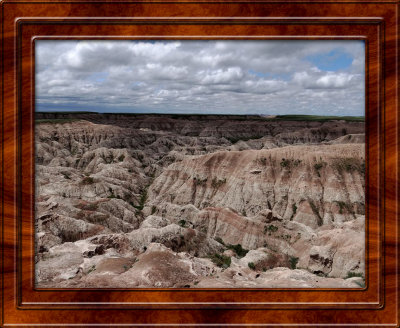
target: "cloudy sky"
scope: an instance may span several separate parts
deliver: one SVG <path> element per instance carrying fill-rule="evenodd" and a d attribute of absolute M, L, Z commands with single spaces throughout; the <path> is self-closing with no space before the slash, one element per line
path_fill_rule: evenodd
<path fill-rule="evenodd" d="M 36 107 L 37 111 L 82 110 L 105 112 L 207 113 L 255 114 L 273 115 L 277 114 L 364 115 L 365 110 L 364 71 L 364 42 L 351 40 L 341 41 L 324 41 L 318 40 L 300 41 L 290 40 L 274 41 L 270 40 L 244 41 L 119 41 L 41 41 L 36 41 Z"/>

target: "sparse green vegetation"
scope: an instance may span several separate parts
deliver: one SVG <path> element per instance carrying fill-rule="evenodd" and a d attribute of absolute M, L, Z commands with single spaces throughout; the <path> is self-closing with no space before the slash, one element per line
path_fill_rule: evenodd
<path fill-rule="evenodd" d="M 147 188 L 146 188 L 142 191 L 141 196 L 139 202 L 139 206 L 140 208 L 138 209 L 142 210 L 147 199 Z"/>
<path fill-rule="evenodd" d="M 292 218 L 296 215 L 297 209 L 298 209 L 296 204 L 294 204 L 296 203 L 292 204 L 292 217 L 290 218 Z"/>
<path fill-rule="evenodd" d="M 94 271 L 96 270 L 95 265 L 91 265 L 93 266 L 88 270 L 87 274 L 89 274 Z"/>
<path fill-rule="evenodd" d="M 107 227 L 109 227 L 107 219 L 109 218 L 109 215 L 108 215 L 101 213 L 92 213 L 95 211 L 89 210 L 85 209 L 87 208 L 82 208 L 82 210 L 76 214 L 76 218 L 82 220 L 86 221 L 90 223 L 97 224 Z"/>
<path fill-rule="evenodd" d="M 248 265 L 249 268 L 253 270 L 257 269 L 256 268 L 255 264 L 253 262 L 249 262 Z"/>
<path fill-rule="evenodd" d="M 110 195 L 106 198 L 113 199 L 117 197 L 113 194 Z"/>
<path fill-rule="evenodd" d="M 110 154 L 109 155 L 104 157 L 103 155 L 102 158 L 103 159 L 105 163 L 109 164 L 113 163 L 114 159 L 114 155 L 112 153 Z"/>
<path fill-rule="evenodd" d="M 365 279 L 363 282 L 357 281 L 355 283 L 362 288 L 366 287 L 365 286 Z"/>
<path fill-rule="evenodd" d="M 291 235 L 287 234 L 285 235 L 281 234 L 283 235 L 279 235 L 278 238 L 285 240 L 289 242 L 290 242 L 291 238 Z"/>
<path fill-rule="evenodd" d="M 318 226 L 322 226 L 323 222 L 323 218 L 320 215 L 317 207 L 314 202 L 310 199 L 308 199 L 308 201 L 313 212 L 317 217 L 317 224 Z"/>
<path fill-rule="evenodd" d="M 63 244 L 65 242 L 74 242 L 78 240 L 82 239 L 82 232 L 73 230 L 63 230 L 59 236 L 62 240 Z"/>
<path fill-rule="evenodd" d="M 234 245 L 230 244 L 226 246 L 229 249 L 233 250 L 238 256 L 240 258 L 244 257 L 248 252 L 249 250 L 242 248 L 241 244 L 238 244 Z"/>
<path fill-rule="evenodd" d="M 145 203 L 147 199 L 147 188 L 143 190 L 140 195 L 139 204 L 137 205 L 133 205 L 133 207 L 134 207 L 140 211 L 142 211 L 144 207 Z"/>
<path fill-rule="evenodd" d="M 260 165 L 266 166 L 267 162 L 267 158 L 263 157 L 257 159 L 257 163 L 262 164 Z"/>
<path fill-rule="evenodd" d="M 226 115 L 215 115 L 216 125 L 211 115 L 204 115 L 201 122 L 190 116 L 158 115 L 149 113 L 137 120 L 134 113 L 129 120 L 101 114 L 75 116 L 82 118 L 78 123 L 62 125 L 41 125 L 37 134 L 38 148 L 36 162 L 37 179 L 38 225 L 40 243 L 78 242 L 78 246 L 89 240 L 92 246 L 78 254 L 87 262 L 73 278 L 76 287 L 88 282 L 81 278 L 96 271 L 91 277 L 102 283 L 97 267 L 104 256 L 103 269 L 126 271 L 132 266 L 139 270 L 155 264 L 154 271 L 158 278 L 149 280 L 148 287 L 172 285 L 188 287 L 233 286 L 240 288 L 271 286 L 270 279 L 285 279 L 284 271 L 306 275 L 307 271 L 321 275 L 331 269 L 333 257 L 342 258 L 341 247 L 352 247 L 357 250 L 359 241 L 363 242 L 365 207 L 365 170 L 363 140 L 364 124 L 339 122 L 318 123 L 318 117 L 289 115 L 267 117 L 252 115 L 229 119 Z M 328 283 L 350 286 L 359 291 L 367 283 L 363 275 L 363 253 L 353 252 L 348 267 L 339 274 L 335 267 L 332 274 L 339 279 Z M 193 268 L 164 268 L 156 265 L 174 254 L 187 255 L 187 264 L 194 265 L 198 281 L 191 273 Z M 224 135 L 249 135 L 265 134 L 262 139 L 238 143 L 232 146 Z M 337 243 L 341 228 L 351 229 L 347 244 Z M 163 246 L 157 260 L 146 245 Z M 42 257 L 58 255 L 47 245 L 40 252 Z M 173 269 L 182 271 L 183 280 L 173 280 Z M 290 286 L 298 288 L 304 285 L 301 281 L 291 281 Z M 344 137 L 339 137 L 343 126 L 348 127 Z M 138 265 L 133 265 L 136 256 L 142 259 Z M 106 259 L 120 254 L 116 262 Z M 320 287 L 327 283 L 316 277 Z M 335 238 L 335 248 L 331 247 L 331 238 Z M 44 115 L 40 117 L 75 117 Z M 167 116 L 188 121 L 175 121 Z"/>
<path fill-rule="evenodd" d="M 225 245 L 225 244 L 221 237 L 216 237 L 215 240 L 220 243 L 220 244 Z"/>
<path fill-rule="evenodd" d="M 360 173 L 364 175 L 365 175 L 365 163 L 363 163 L 365 162 L 361 163 L 360 168 Z"/>
<path fill-rule="evenodd" d="M 213 178 L 212 183 L 213 184 L 211 184 L 213 188 L 217 188 L 216 189 L 220 187 L 226 183 L 226 178 L 222 179 Z"/>
<path fill-rule="evenodd" d="M 347 279 L 355 277 L 360 277 L 364 279 L 364 277 L 362 273 L 352 272 L 353 271 L 348 271 L 346 276 L 345 279 Z"/>
<path fill-rule="evenodd" d="M 316 163 L 314 164 L 314 168 L 317 172 L 318 171 L 325 165 L 321 162 Z"/>
<path fill-rule="evenodd" d="M 363 281 L 355 281 L 356 284 L 362 288 L 366 287 L 365 286 L 365 278 L 363 274 L 355 272 L 349 271 L 348 270 L 347 275 L 344 279 L 350 279 L 348 278 L 358 277 L 362 278 Z"/>
<path fill-rule="evenodd" d="M 359 173 L 364 175 L 365 173 L 365 162 L 359 159 L 355 158 L 336 158 L 333 162 L 333 166 L 339 173 L 346 172 L 350 173 L 355 172 L 359 172 Z"/>
<path fill-rule="evenodd" d="M 282 159 L 280 163 L 281 167 L 285 167 L 283 168 L 289 167 L 290 164 L 290 160 L 283 158 Z"/>
<path fill-rule="evenodd" d="M 299 258 L 298 257 L 290 256 L 289 259 L 290 268 L 294 270 L 295 269 L 296 269 L 298 261 L 299 261 Z"/>
<path fill-rule="evenodd" d="M 222 254 L 218 254 L 216 253 L 214 254 L 209 256 L 213 263 L 219 267 L 223 268 L 227 268 L 230 266 L 231 262 L 231 258 Z"/>
<path fill-rule="evenodd" d="M 327 164 L 324 162 L 318 162 L 314 164 L 314 169 L 316 172 L 318 177 L 321 177 L 320 172 L 320 170 Z"/>
<path fill-rule="evenodd" d="M 93 178 L 91 177 L 85 177 L 81 180 L 80 184 L 85 185 L 89 185 L 94 183 L 95 182 Z"/>
<path fill-rule="evenodd" d="M 264 233 L 269 232 L 267 231 L 272 232 L 276 232 L 278 229 L 278 227 L 274 225 L 270 224 L 272 225 L 264 226 Z"/>
<path fill-rule="evenodd" d="M 299 166 L 302 161 L 298 159 L 294 160 L 292 159 L 288 159 L 282 158 L 280 163 L 281 167 L 286 168 L 290 170 L 292 167 L 296 167 Z"/>
<path fill-rule="evenodd" d="M 113 190 L 110 186 L 109 189 L 108 189 L 110 193 L 110 195 L 106 198 L 113 199 L 120 199 L 122 198 L 118 195 L 115 195 Z"/>
<path fill-rule="evenodd" d="M 299 164 L 300 166 L 300 164 L 302 161 L 298 159 L 294 160 L 292 162 L 295 167 L 297 167 Z"/>
<path fill-rule="evenodd" d="M 89 203 L 91 204 L 86 204 L 81 206 L 82 211 L 83 210 L 90 211 L 96 211 L 98 209 L 98 205 L 95 203 Z"/>
<path fill-rule="evenodd" d="M 196 186 L 197 185 L 206 185 L 206 184 L 208 180 L 208 178 L 203 178 L 203 179 L 198 177 L 194 177 L 193 180 Z"/>
<path fill-rule="evenodd" d="M 226 137 L 224 138 L 228 140 L 233 144 L 234 144 L 239 141 L 246 141 L 254 139 L 259 139 L 263 137 L 263 135 L 251 135 L 253 136 L 243 137 Z"/>
<path fill-rule="evenodd" d="M 355 214 L 354 211 L 352 204 L 348 202 L 338 201 L 334 201 L 338 204 L 339 208 L 339 212 L 340 214 L 344 214 L 344 210 L 348 213 L 352 214 L 353 215 Z"/>
<path fill-rule="evenodd" d="M 279 115 L 269 120 L 273 120 L 302 121 L 318 121 L 322 122 L 326 121 L 339 120 L 349 121 L 364 122 L 366 117 L 362 116 L 330 116 L 308 115 L 298 115 L 292 114 L 294 115 Z"/>

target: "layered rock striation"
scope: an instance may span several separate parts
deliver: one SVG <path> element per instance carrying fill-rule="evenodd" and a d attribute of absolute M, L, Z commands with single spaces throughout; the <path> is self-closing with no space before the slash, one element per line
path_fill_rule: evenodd
<path fill-rule="evenodd" d="M 331 121 L 281 121 L 249 116 L 180 116 L 88 114 L 41 114 L 36 123 L 36 280 L 39 287 L 247 287 L 262 288 L 299 287 L 320 288 L 363 287 L 365 267 L 365 157 L 364 126 L 362 122 Z"/>

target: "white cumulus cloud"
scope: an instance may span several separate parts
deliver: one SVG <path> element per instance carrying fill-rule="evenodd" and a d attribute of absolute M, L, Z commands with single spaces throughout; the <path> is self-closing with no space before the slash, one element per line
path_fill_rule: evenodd
<path fill-rule="evenodd" d="M 162 41 L 131 41 L 127 40 L 99 41 L 71 41 L 41 40 L 36 42 L 36 105 L 38 110 L 75 110 L 149 112 L 259 114 L 281 114 L 288 113 L 350 115 L 363 115 L 365 106 L 364 42 L 351 40 L 341 41 L 317 40 L 302 41 L 288 40 L 272 40 Z"/>

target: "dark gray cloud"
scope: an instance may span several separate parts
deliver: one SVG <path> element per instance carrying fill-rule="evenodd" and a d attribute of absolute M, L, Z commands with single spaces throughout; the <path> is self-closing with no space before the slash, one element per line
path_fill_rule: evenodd
<path fill-rule="evenodd" d="M 364 43 L 360 41 L 261 41 L 70 41 L 47 41 L 36 41 L 36 105 L 39 110 L 77 110 L 159 112 L 216 113 L 243 113 L 276 114 L 292 113 L 342 115 L 364 115 Z"/>

